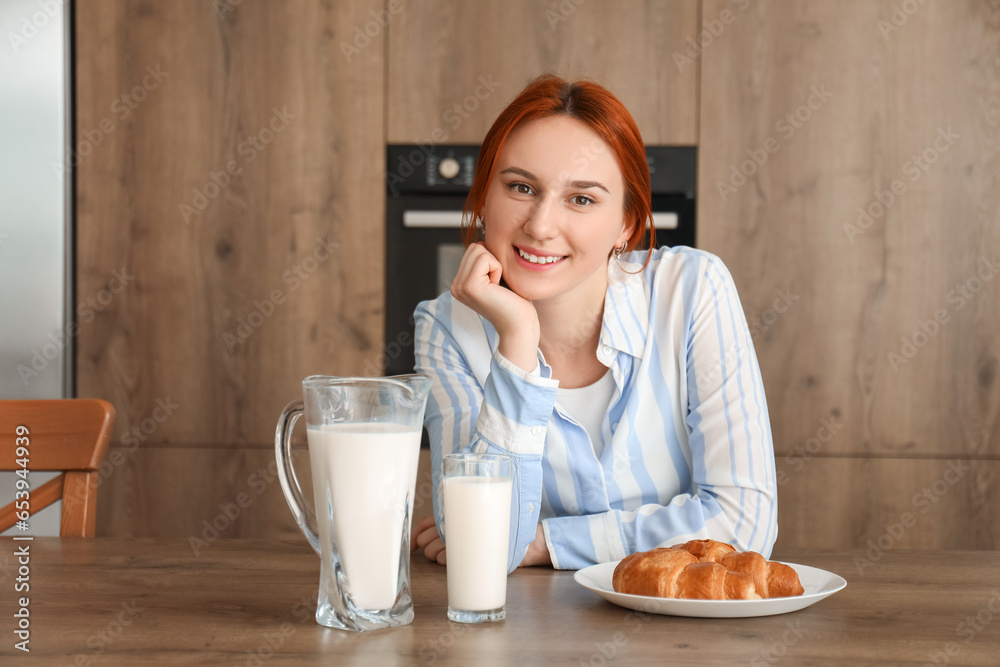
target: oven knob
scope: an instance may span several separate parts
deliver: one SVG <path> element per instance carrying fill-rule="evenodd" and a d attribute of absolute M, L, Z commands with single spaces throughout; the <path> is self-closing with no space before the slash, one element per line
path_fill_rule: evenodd
<path fill-rule="evenodd" d="M 460 164 L 454 157 L 446 157 L 439 162 L 438 169 L 441 176 L 446 179 L 452 179 L 458 175 L 460 171 Z"/>

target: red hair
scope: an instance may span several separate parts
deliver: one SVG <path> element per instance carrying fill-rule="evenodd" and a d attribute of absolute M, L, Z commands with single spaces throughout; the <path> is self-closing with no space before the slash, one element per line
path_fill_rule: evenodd
<path fill-rule="evenodd" d="M 570 117 L 582 123 L 599 135 L 615 154 L 624 182 L 624 212 L 633 225 L 625 250 L 636 249 L 646 236 L 650 250 L 655 246 L 655 233 L 651 213 L 651 184 L 644 146 L 638 127 L 624 105 L 605 88 L 593 82 L 581 81 L 570 83 L 554 75 L 542 75 L 530 83 L 501 113 L 487 134 L 480 149 L 473 181 L 464 207 L 463 222 L 463 241 L 467 247 L 478 239 L 478 222 L 482 217 L 487 191 L 494 175 L 496 160 L 510 134 L 519 126 L 538 119 L 559 115 Z"/>

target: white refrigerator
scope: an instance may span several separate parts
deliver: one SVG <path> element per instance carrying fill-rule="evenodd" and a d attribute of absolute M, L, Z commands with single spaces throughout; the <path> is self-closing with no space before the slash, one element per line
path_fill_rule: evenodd
<path fill-rule="evenodd" d="M 71 50 L 71 3 L 67 0 L 0 0 L 0 235 L 0 410 L 5 399 L 67 398 L 73 395 L 73 357 L 74 337 L 72 173 L 65 165 L 72 139 Z M 32 517 L 31 535 L 58 534 L 59 503 Z M 0 478 L 0 507 L 14 499 L 13 473 L 1 473 Z M 41 485 L 56 473 L 30 473 L 31 488 Z"/>

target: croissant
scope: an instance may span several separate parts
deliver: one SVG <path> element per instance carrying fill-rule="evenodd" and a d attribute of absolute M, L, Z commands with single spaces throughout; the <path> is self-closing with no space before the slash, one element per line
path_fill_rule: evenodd
<path fill-rule="evenodd" d="M 621 561 L 614 571 L 612 584 L 614 591 L 637 595 L 691 599 L 761 599 L 754 589 L 753 581 L 748 575 L 729 571 L 722 565 L 710 562 L 700 563 L 697 557 L 687 551 L 671 548 L 659 548 L 648 551 L 632 554 Z"/>
<path fill-rule="evenodd" d="M 725 554 L 735 552 L 734 547 L 725 543 L 709 539 L 702 539 L 698 540 L 692 540 L 682 545 L 675 545 L 670 548 L 681 549 L 689 552 L 698 558 L 699 562 L 720 562 L 720 558 Z"/>
<path fill-rule="evenodd" d="M 698 557 L 700 562 L 715 562 L 724 566 L 727 570 L 748 575 L 753 580 L 756 591 L 762 598 L 786 597 L 802 595 L 804 591 L 797 574 L 791 567 L 782 563 L 768 561 L 757 552 L 738 552 L 730 545 L 710 539 L 691 540 L 683 545 L 676 545 L 670 548 L 686 550 Z"/>
<path fill-rule="evenodd" d="M 751 578 L 759 595 L 763 598 L 769 598 L 798 596 L 804 594 L 804 589 L 795 570 L 784 563 L 768 561 L 761 555 L 755 552 L 734 552 L 723 554 L 718 563 L 728 570 L 744 574 Z"/>
<path fill-rule="evenodd" d="M 804 590 L 794 569 L 782 563 L 768 561 L 757 552 L 738 552 L 730 545 L 710 539 L 688 541 L 684 544 L 632 554 L 621 561 L 614 571 L 612 584 L 615 591 L 646 596 L 723 600 L 771 598 L 802 595 Z"/>

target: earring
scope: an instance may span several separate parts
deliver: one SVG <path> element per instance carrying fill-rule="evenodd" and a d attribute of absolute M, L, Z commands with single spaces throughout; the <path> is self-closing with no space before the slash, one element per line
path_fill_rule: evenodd
<path fill-rule="evenodd" d="M 614 256 L 616 260 L 619 260 L 623 254 L 627 245 L 627 242 L 623 242 L 621 246 L 614 248 Z"/>

